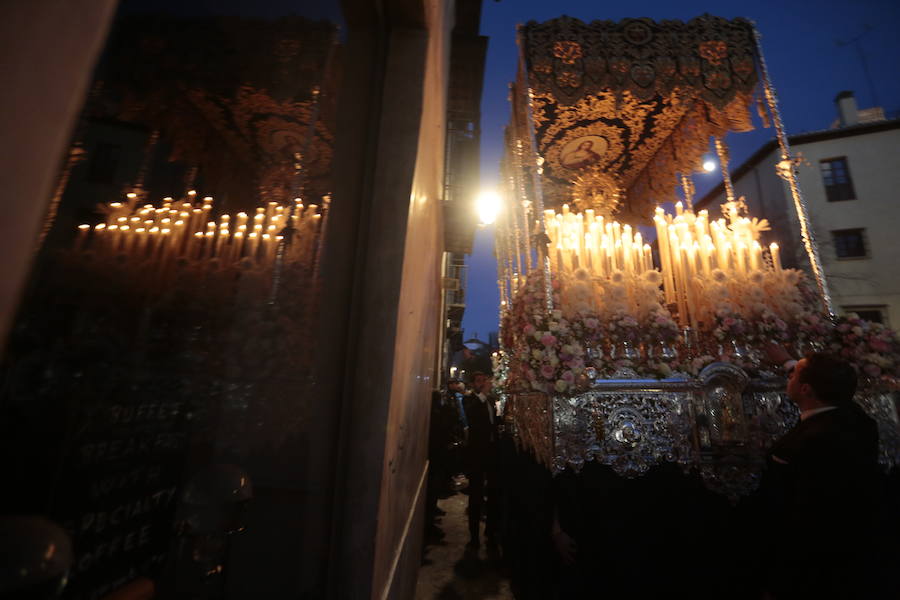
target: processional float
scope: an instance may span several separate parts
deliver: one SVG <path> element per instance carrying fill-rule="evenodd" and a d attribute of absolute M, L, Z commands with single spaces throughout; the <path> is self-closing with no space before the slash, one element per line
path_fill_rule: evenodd
<path fill-rule="evenodd" d="M 707 487 L 735 499 L 756 489 L 764 464 L 765 450 L 797 421 L 798 409 L 786 396 L 784 374 L 760 360 L 766 345 L 793 343 L 797 352 L 828 349 L 844 355 L 858 367 L 863 385 L 856 399 L 880 424 L 882 465 L 894 466 L 900 458 L 900 438 L 894 400 L 900 343 L 892 330 L 854 318 L 835 316 L 791 151 L 755 28 L 748 20 L 703 16 L 687 22 L 634 19 L 585 23 L 568 16 L 519 28 L 520 68 L 511 89 L 512 117 L 506 132 L 506 151 L 502 166 L 506 202 L 495 240 L 501 304 L 501 350 L 496 366 L 505 405 L 505 419 L 518 444 L 554 473 L 594 460 L 629 478 L 667 461 L 699 473 Z M 782 158 L 775 168 L 790 189 L 805 249 L 804 271 L 783 268 L 777 241 L 765 244 L 769 223 L 752 217 L 743 198 L 736 198 L 729 175 L 725 134 L 751 130 L 754 105 L 765 127 L 773 125 Z M 713 144 L 719 157 L 726 196 L 721 215 L 694 210 L 692 176 Z M 675 202 L 672 212 L 660 206 Z"/>

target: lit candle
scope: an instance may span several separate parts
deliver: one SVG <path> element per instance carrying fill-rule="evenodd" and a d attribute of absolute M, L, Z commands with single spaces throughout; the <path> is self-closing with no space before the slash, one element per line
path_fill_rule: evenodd
<path fill-rule="evenodd" d="M 681 257 L 683 265 L 682 271 L 684 279 L 685 299 L 686 310 L 685 321 L 689 323 L 696 331 L 697 325 L 695 296 L 693 286 L 693 279 L 691 275 L 690 262 L 691 259 L 690 252 L 693 248 L 681 247 Z"/>
<path fill-rule="evenodd" d="M 585 261 L 586 267 L 589 273 L 593 276 L 594 274 L 594 262 L 592 254 L 593 252 L 592 241 L 592 237 L 590 233 L 584 233 Z"/>
<path fill-rule="evenodd" d="M 780 273 L 782 271 L 782 267 L 779 253 L 780 251 L 778 244 L 774 242 L 770 244 L 770 252 L 772 257 L 773 265 L 775 271 Z"/>
<path fill-rule="evenodd" d="M 669 258 L 668 227 L 661 208 L 657 207 L 654 222 L 656 228 L 661 270 L 663 277 L 663 284 L 666 303 L 674 302 L 674 280 L 671 263 Z"/>
<path fill-rule="evenodd" d="M 757 240 L 753 240 L 752 245 L 750 251 L 750 264 L 751 270 L 755 271 L 760 269 L 762 265 L 762 250 L 761 246 Z"/>
<path fill-rule="evenodd" d="M 746 253 L 747 250 L 746 245 L 743 241 L 739 241 L 735 249 L 735 259 L 736 271 L 740 274 L 747 274 Z"/>

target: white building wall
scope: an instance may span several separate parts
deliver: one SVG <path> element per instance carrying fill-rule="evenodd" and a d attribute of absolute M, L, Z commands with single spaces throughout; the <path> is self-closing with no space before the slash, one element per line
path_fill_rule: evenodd
<path fill-rule="evenodd" d="M 843 313 L 862 307 L 881 308 L 886 322 L 900 327 L 900 128 L 801 143 L 793 141 L 791 149 L 805 159 L 799 170 L 799 184 L 807 205 L 836 312 Z M 751 216 L 770 220 L 773 230 L 763 236 L 766 243 L 776 241 L 781 247 L 785 265 L 800 268 L 810 273 L 810 266 L 801 236 L 799 224 L 787 184 L 776 174 L 775 165 L 781 158 L 777 146 L 757 163 L 733 182 L 736 197 L 744 196 Z M 856 196 L 855 200 L 828 202 L 819 161 L 845 156 Z M 864 228 L 868 253 L 865 258 L 837 259 L 831 232 L 835 230 Z M 706 206 L 712 218 L 717 218 L 725 195 L 719 195 Z"/>
<path fill-rule="evenodd" d="M 887 321 L 900 326 L 900 214 L 900 128 L 861 135 L 822 140 L 793 146 L 810 163 L 799 168 L 799 180 L 810 210 L 810 215 L 819 244 L 821 257 L 837 312 L 843 312 L 846 307 L 883 306 Z M 845 156 L 856 196 L 855 200 L 828 202 L 819 164 L 821 160 Z M 864 228 L 868 254 L 865 258 L 837 259 L 832 238 L 832 230 Z"/>

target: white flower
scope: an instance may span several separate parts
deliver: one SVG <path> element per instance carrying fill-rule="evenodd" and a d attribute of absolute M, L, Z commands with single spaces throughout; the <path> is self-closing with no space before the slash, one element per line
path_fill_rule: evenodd
<path fill-rule="evenodd" d="M 578 268 L 574 273 L 574 279 L 581 281 L 590 281 L 590 275 L 587 270 L 582 268 Z"/>
<path fill-rule="evenodd" d="M 651 284 L 655 287 L 660 285 L 662 281 L 661 275 L 656 269 L 645 271 L 642 277 L 649 284 Z"/>
<path fill-rule="evenodd" d="M 561 319 L 563 315 L 561 310 L 557 309 L 554 309 L 551 314 L 552 318 L 557 321 Z"/>

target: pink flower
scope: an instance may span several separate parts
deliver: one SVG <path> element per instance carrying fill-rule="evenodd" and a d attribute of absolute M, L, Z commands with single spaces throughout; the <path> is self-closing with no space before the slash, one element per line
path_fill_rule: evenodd
<path fill-rule="evenodd" d="M 544 364 L 541 368 L 541 375 L 546 379 L 553 379 L 555 375 L 555 371 L 554 367 L 548 364 Z"/>
<path fill-rule="evenodd" d="M 554 346 L 557 342 L 557 338 L 549 333 L 543 336 L 540 341 L 544 346 L 549 347 Z"/>
<path fill-rule="evenodd" d="M 531 335 L 535 332 L 535 327 L 533 325 L 529 323 L 530 324 L 526 324 L 523 330 L 524 334 L 527 335 Z"/>
<path fill-rule="evenodd" d="M 562 380 L 566 382 L 566 383 L 570 385 L 574 383 L 575 378 L 574 373 L 570 370 L 566 370 L 562 375 Z"/>
<path fill-rule="evenodd" d="M 890 348 L 888 344 L 880 340 L 874 339 L 876 340 L 870 340 L 869 345 L 874 351 L 879 352 L 889 352 Z"/>

